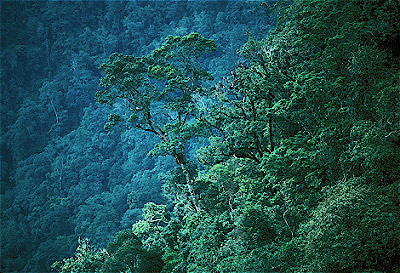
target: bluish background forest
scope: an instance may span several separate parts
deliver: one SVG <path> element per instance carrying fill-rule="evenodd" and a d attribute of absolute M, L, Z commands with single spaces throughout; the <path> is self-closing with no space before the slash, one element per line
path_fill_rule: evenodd
<path fill-rule="evenodd" d="M 95 100 L 95 92 L 99 90 L 100 66 L 110 54 L 116 52 L 140 56 L 158 48 L 168 35 L 185 35 L 191 32 L 198 32 L 218 42 L 217 51 L 208 60 L 208 67 L 217 78 L 224 78 L 235 65 L 239 58 L 236 52 L 247 39 L 246 31 L 263 38 L 268 31 L 272 22 L 268 14 L 259 4 L 231 1 L 196 2 L 136 1 L 35 1 L 29 2 L 12 1 L 1 3 L 2 102 L 1 109 L 1 137 L 2 249 L 1 272 L 16 271 L 47 272 L 54 261 L 72 255 L 77 245 L 78 237 L 87 238 L 98 247 L 105 247 L 116 232 L 131 227 L 140 217 L 143 205 L 150 201 L 160 204 L 167 203 L 166 199 L 161 193 L 161 186 L 169 170 L 174 167 L 171 158 L 153 157 L 147 155 L 157 141 L 156 137 L 135 129 L 110 134 L 103 129 L 110 107 L 98 105 Z"/>
<path fill-rule="evenodd" d="M 400 1 L 334 0 L 262 1 L 6 1 L 1 4 L 1 272 L 244 272 L 400 272 L 400 17 Z"/>

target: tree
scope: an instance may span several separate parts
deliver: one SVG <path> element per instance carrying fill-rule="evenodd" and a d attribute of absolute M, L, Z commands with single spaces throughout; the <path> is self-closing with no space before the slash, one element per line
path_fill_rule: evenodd
<path fill-rule="evenodd" d="M 190 139 L 199 134 L 199 130 L 194 119 L 197 113 L 196 105 L 206 93 L 206 82 L 212 80 L 211 75 L 199 66 L 202 55 L 215 49 L 215 42 L 195 33 L 180 37 L 168 37 L 162 46 L 143 58 L 119 54 L 113 54 L 108 61 L 101 66 L 105 73 L 101 81 L 101 85 L 106 88 L 96 93 L 98 102 L 110 104 L 119 107 L 119 112 L 109 115 L 110 122 L 105 125 L 107 129 L 121 122 L 125 122 L 125 125 L 132 126 L 157 135 L 161 140 L 154 150 L 154 154 L 171 155 L 181 169 L 186 185 L 186 189 L 191 204 L 197 211 L 201 208 L 193 190 L 195 171 L 191 168 L 186 155 L 185 147 Z"/>
<path fill-rule="evenodd" d="M 220 42 L 219 50 L 199 58 L 201 65 L 221 77 L 237 58 L 234 53 L 245 37 L 244 32 L 255 27 L 255 31 L 268 28 L 268 23 L 255 26 L 253 22 L 268 18 L 255 15 L 253 3 L 213 3 L 177 1 L 167 7 L 161 2 L 104 2 L 91 2 L 1 3 L 2 67 L 2 80 L 1 113 L 2 176 L 1 187 L 4 213 L 2 217 L 2 247 L 5 258 L 1 260 L 0 271 L 24 270 L 29 271 L 47 271 L 52 260 L 71 255 L 76 239 L 71 239 L 69 245 L 65 243 L 68 238 L 88 236 L 96 247 L 102 245 L 118 229 L 128 228 L 141 217 L 139 212 L 143 205 L 150 200 L 160 204 L 166 201 L 161 195 L 161 185 L 165 179 L 164 173 L 171 168 L 172 156 L 162 159 L 148 156 L 148 147 L 152 147 L 157 135 L 144 137 L 136 127 L 121 134 L 106 135 L 98 125 L 103 123 L 103 111 L 109 111 L 108 107 L 91 105 L 90 95 L 99 89 L 97 82 L 100 74 L 96 67 L 112 52 L 146 54 L 159 46 L 166 35 L 183 35 L 192 31 L 201 31 Z M 183 140 L 187 169 L 193 182 L 197 177 L 196 168 L 192 161 L 194 152 L 201 143 L 194 144 L 193 137 L 191 141 Z M 180 196 L 168 195 L 176 200 L 184 200 L 182 190 L 189 195 L 184 174 L 180 166 L 175 169 L 177 176 L 173 185 Z M 149 82 L 160 89 L 164 82 L 156 79 L 155 75 L 165 73 L 159 70 Z M 187 125 L 193 125 L 193 130 L 200 134 L 195 125 L 194 118 L 189 115 Z M 198 189 L 193 185 L 193 192 L 199 197 Z M 183 63 L 174 58 L 172 64 Z M 179 253 L 175 246 L 170 253 Z M 193 98 L 194 103 L 200 104 L 198 98 Z M 161 63 L 163 57 L 154 57 Z M 154 117 L 163 118 L 154 112 Z"/>
<path fill-rule="evenodd" d="M 73 257 L 57 262 L 53 263 L 52 268 L 64 273 L 71 272 L 100 272 L 101 269 L 105 261 L 110 257 L 108 253 L 103 249 L 99 250 L 90 245 L 88 240 L 79 238 L 79 244 Z"/>
<path fill-rule="evenodd" d="M 134 273 L 152 273 L 161 272 L 163 265 L 161 257 L 157 252 L 150 250 L 146 250 L 137 236 L 130 230 L 125 230 L 117 233 L 113 241 L 108 245 L 107 250 L 112 257 L 106 261 L 102 270 L 102 272 L 124 272 L 127 270 Z"/>
<path fill-rule="evenodd" d="M 397 272 L 399 266 L 395 261 L 399 260 L 400 232 L 400 221 L 399 214 L 393 213 L 396 209 L 394 204 L 377 190 L 365 185 L 365 181 L 356 179 L 349 181 L 343 181 L 330 189 L 326 199 L 315 209 L 311 218 L 303 224 L 300 230 L 302 238 L 300 242 L 305 254 L 304 272 L 339 272 L 372 269 L 384 272 Z"/>

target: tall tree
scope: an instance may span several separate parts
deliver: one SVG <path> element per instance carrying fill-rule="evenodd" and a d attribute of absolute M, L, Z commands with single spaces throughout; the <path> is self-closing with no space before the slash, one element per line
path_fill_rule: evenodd
<path fill-rule="evenodd" d="M 106 72 L 101 81 L 101 85 L 106 88 L 96 94 L 99 103 L 107 103 L 118 107 L 120 111 L 109 115 L 110 122 L 106 124 L 106 129 L 123 121 L 125 126 L 132 126 L 157 135 L 161 140 L 154 150 L 154 154 L 171 155 L 181 169 L 186 186 L 185 192 L 189 195 L 190 203 L 196 210 L 200 210 L 200 204 L 193 190 L 194 177 L 196 171 L 192 168 L 185 150 L 188 142 L 193 136 L 198 135 L 195 117 L 197 113 L 197 104 L 206 93 L 206 82 L 212 80 L 212 75 L 199 66 L 202 55 L 215 49 L 215 43 L 211 40 L 205 38 L 199 34 L 194 33 L 181 37 L 168 37 L 163 45 L 146 56 L 140 57 L 118 54 L 111 55 L 109 60 L 101 68 Z"/>

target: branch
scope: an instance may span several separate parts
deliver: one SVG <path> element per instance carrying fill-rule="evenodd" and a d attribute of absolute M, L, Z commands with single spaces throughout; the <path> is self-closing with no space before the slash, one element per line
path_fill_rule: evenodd
<path fill-rule="evenodd" d="M 386 135 L 385 138 L 387 138 L 393 134 L 399 132 L 400 132 L 400 129 L 393 131 Z"/>
<path fill-rule="evenodd" d="M 57 112 L 54 106 L 53 101 L 51 98 L 50 102 L 56 118 L 56 122 L 58 125 L 59 121 L 59 117 Z"/>
<path fill-rule="evenodd" d="M 288 223 L 288 221 L 286 219 L 285 215 L 288 211 L 290 209 L 286 209 L 286 210 L 283 214 L 283 218 L 285 222 L 291 233 L 291 236 L 293 240 L 294 234 Z"/>

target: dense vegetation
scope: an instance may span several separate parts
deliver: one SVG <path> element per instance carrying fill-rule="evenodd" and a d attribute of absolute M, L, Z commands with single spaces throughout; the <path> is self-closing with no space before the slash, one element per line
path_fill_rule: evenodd
<path fill-rule="evenodd" d="M 1 145 L 2 242 L 1 272 L 11 271 L 112 272 L 400 272 L 400 46 L 400 1 L 334 0 L 297 0 L 292 3 L 220 1 L 192 2 L 93 2 L 11 2 L 2 4 Z M 274 30 L 270 31 L 278 14 L 279 19 Z"/>

